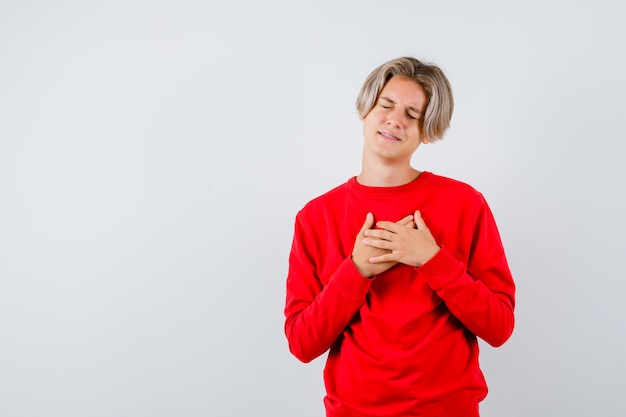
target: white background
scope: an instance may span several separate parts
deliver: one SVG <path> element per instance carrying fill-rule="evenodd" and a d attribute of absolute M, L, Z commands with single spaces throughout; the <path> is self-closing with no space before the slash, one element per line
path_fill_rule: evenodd
<path fill-rule="evenodd" d="M 452 83 L 457 103 L 452 126 L 444 140 L 417 150 L 414 167 L 463 180 L 483 192 L 494 211 L 518 287 L 517 327 L 511 341 L 497 350 L 482 344 L 482 363 L 491 391 L 481 408 L 484 417 L 626 416 L 626 318 L 625 169 L 626 52 L 622 2 L 604 0 L 499 2 L 495 1 L 281 1 L 36 1 L 0 0 L 0 416 L 77 416 L 322 416 L 322 358 L 304 366 L 289 354 L 283 331 L 284 284 L 295 213 L 309 200 L 359 172 L 362 130 L 353 103 L 366 74 L 388 59 L 408 54 L 441 65 Z"/>

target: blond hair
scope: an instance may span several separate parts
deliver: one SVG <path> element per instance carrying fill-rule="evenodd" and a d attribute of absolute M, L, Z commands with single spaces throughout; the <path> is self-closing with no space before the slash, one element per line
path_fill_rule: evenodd
<path fill-rule="evenodd" d="M 392 77 L 397 76 L 413 80 L 422 86 L 426 92 L 428 101 L 423 120 L 423 132 L 429 142 L 442 138 L 450 123 L 454 106 L 452 91 L 449 82 L 441 69 L 433 64 L 424 63 L 413 57 L 402 57 L 390 61 L 376 68 L 366 79 L 357 98 L 356 105 L 359 115 L 362 119 L 370 112 L 375 105 L 382 90 L 386 84 Z"/>

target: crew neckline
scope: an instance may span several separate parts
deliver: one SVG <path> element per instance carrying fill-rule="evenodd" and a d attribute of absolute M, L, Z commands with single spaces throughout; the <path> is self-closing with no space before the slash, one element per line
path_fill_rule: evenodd
<path fill-rule="evenodd" d="M 432 176 L 432 173 L 428 171 L 422 171 L 415 179 L 405 184 L 394 186 L 369 186 L 361 184 L 356 180 L 356 176 L 349 179 L 348 184 L 349 188 L 361 193 L 368 194 L 380 195 L 401 194 L 418 186 Z"/>

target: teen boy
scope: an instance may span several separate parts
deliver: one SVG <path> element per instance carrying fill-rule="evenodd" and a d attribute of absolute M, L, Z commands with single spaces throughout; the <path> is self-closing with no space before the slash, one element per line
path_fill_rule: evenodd
<path fill-rule="evenodd" d="M 502 345 L 511 335 L 514 325 L 514 285 L 494 219 L 482 195 L 466 184 L 428 172 L 421 172 L 411 167 L 411 157 L 419 146 L 441 138 L 449 125 L 453 109 L 453 98 L 448 80 L 438 67 L 407 57 L 389 61 L 373 71 L 366 80 L 357 99 L 357 108 L 363 123 L 364 142 L 361 173 L 338 187 L 311 201 L 297 214 L 287 282 L 285 330 L 291 352 L 303 362 L 309 362 L 329 350 L 324 376 L 327 394 L 324 400 L 327 416 L 403 416 L 474 417 L 479 415 L 478 404 L 487 395 L 487 386 L 479 366 L 477 336 L 494 346 Z"/>

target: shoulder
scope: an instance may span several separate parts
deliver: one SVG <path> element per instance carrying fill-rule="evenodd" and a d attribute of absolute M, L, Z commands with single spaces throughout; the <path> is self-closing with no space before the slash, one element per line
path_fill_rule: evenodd
<path fill-rule="evenodd" d="M 468 202 L 472 202 L 482 204 L 484 200 L 483 195 L 476 189 L 472 186 L 462 181 L 443 176 L 428 172 L 428 175 L 426 183 L 439 195 L 444 195 L 453 199 L 454 200 L 462 199 Z"/>
<path fill-rule="evenodd" d="M 314 198 L 304 205 L 304 207 L 298 212 L 299 216 L 308 216 L 315 215 L 319 213 L 327 212 L 332 207 L 343 202 L 348 192 L 348 182 L 346 182 Z"/>

